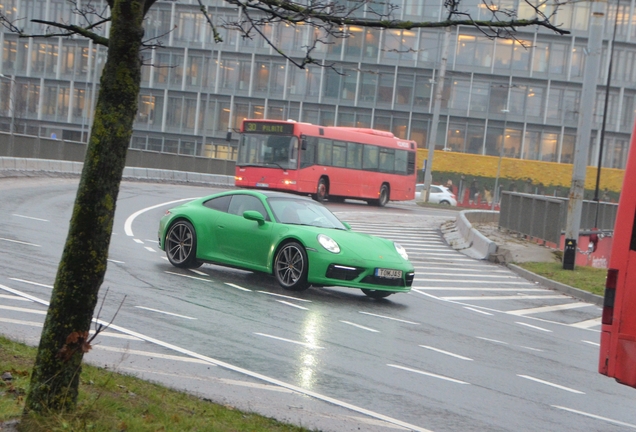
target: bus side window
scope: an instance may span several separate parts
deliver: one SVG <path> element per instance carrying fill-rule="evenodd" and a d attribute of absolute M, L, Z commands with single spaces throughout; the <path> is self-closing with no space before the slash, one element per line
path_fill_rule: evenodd
<path fill-rule="evenodd" d="M 363 169 L 368 170 L 378 170 L 378 160 L 379 148 L 375 146 L 371 145 L 365 145 L 363 152 Z"/>
<path fill-rule="evenodd" d="M 398 174 L 402 174 L 402 175 L 406 174 L 407 170 L 407 156 L 408 152 L 405 150 L 396 150 L 395 153 L 395 172 Z"/>
<path fill-rule="evenodd" d="M 320 138 L 322 139 L 318 139 L 317 152 L 317 163 L 320 165 L 331 166 L 332 162 L 332 141 L 328 139 L 324 139 Z"/>
<path fill-rule="evenodd" d="M 309 137 L 303 140 L 303 146 L 301 150 L 301 163 L 300 167 L 303 168 L 311 166 L 315 164 L 316 148 L 316 144 L 317 138 L 313 137 Z"/>
<path fill-rule="evenodd" d="M 635 212 L 634 221 L 634 222 L 632 226 L 632 231 L 630 245 L 630 250 L 635 251 L 636 251 L 636 214 Z"/>
<path fill-rule="evenodd" d="M 361 169 L 362 165 L 362 145 L 350 142 L 347 145 L 347 168 Z"/>

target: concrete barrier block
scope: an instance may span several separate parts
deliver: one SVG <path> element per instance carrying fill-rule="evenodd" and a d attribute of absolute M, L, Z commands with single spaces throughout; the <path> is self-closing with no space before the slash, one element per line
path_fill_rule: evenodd
<path fill-rule="evenodd" d="M 27 163 L 28 159 L 24 158 L 15 158 L 15 169 L 18 170 L 27 170 Z"/>

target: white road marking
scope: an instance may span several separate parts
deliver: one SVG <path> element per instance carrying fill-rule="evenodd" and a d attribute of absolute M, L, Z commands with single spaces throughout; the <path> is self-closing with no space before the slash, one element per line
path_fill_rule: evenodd
<path fill-rule="evenodd" d="M 11 319 L 9 318 L 4 318 L 0 317 L 0 322 L 2 322 L 14 324 L 24 325 L 42 328 L 43 327 L 43 323 L 28 321 Z"/>
<path fill-rule="evenodd" d="M 324 348 L 313 344 L 297 341 L 275 336 L 262 333 L 255 332 L 256 335 L 262 336 L 278 340 L 305 346 L 312 349 L 324 349 Z"/>
<path fill-rule="evenodd" d="M 584 392 L 563 386 L 547 381 L 543 380 L 533 377 L 525 375 L 522 375 L 518 374 L 519 377 L 526 379 L 543 384 L 556 388 L 577 394 L 585 394 Z"/>
<path fill-rule="evenodd" d="M 125 262 L 112 259 L 107 259 L 107 261 L 119 264 L 125 264 Z"/>
<path fill-rule="evenodd" d="M 547 332 L 552 332 L 552 330 L 551 330 L 536 326 L 521 322 L 516 322 L 516 324 L 517 324 L 542 331 Z"/>
<path fill-rule="evenodd" d="M 209 282 L 213 282 L 211 280 L 183 274 L 169 271 L 165 271 L 165 273 L 179 276 L 197 280 Z"/>
<path fill-rule="evenodd" d="M 22 320 L 17 320 L 8 318 L 4 318 L 0 317 L 0 322 L 4 322 L 9 323 L 21 325 L 31 326 L 41 328 L 43 327 L 43 323 L 39 322 L 35 322 Z M 99 335 L 100 336 L 122 339 L 140 341 L 144 340 L 134 336 L 133 336 L 105 331 L 101 331 Z M 95 330 L 90 330 L 89 332 L 92 336 L 95 332 Z"/>
<path fill-rule="evenodd" d="M 132 229 L 132 224 L 134 220 L 138 216 L 143 213 L 150 210 L 164 206 L 169 205 L 180 202 L 193 200 L 198 198 L 185 198 L 187 199 L 182 199 L 163 203 L 142 209 L 134 213 L 126 219 L 124 227 L 126 235 L 130 237 L 134 237 Z"/>
<path fill-rule="evenodd" d="M 190 269 L 188 270 L 196 274 L 203 276 L 209 276 L 208 274 L 202 271 L 194 269 Z"/>
<path fill-rule="evenodd" d="M 29 302 L 33 302 L 32 300 L 26 299 L 22 297 L 13 295 L 0 294 L 0 298 L 3 298 L 12 300 Z"/>
<path fill-rule="evenodd" d="M 149 242 L 158 244 L 159 242 L 159 241 L 155 239 L 156 240 L 148 239 L 144 239 L 145 242 Z"/>
<path fill-rule="evenodd" d="M 348 321 L 340 320 L 340 322 L 356 327 L 367 331 L 374 332 L 378 332 L 379 334 L 379 331 L 374 329 L 357 324 L 353 323 Z"/>
<path fill-rule="evenodd" d="M 450 301 L 464 301 L 468 300 L 472 301 L 477 300 L 519 300 L 542 299 L 562 299 L 565 297 L 562 295 L 520 295 L 516 296 L 463 296 L 441 297 L 442 299 Z"/>
<path fill-rule="evenodd" d="M 466 306 L 464 306 L 465 309 L 479 313 L 486 315 L 492 316 L 494 314 L 480 310 Z"/>
<path fill-rule="evenodd" d="M 124 348 L 113 347 L 96 344 L 92 348 L 100 350 L 114 352 L 125 354 L 133 355 L 137 355 L 155 358 L 177 361 L 192 363 L 204 364 L 209 365 L 209 363 L 203 360 L 200 360 L 195 358 L 180 356 L 161 354 L 147 351 L 143 351 Z"/>
<path fill-rule="evenodd" d="M 509 344 L 506 342 L 501 341 L 493 339 L 482 337 L 477 336 L 476 338 L 487 341 L 500 344 L 507 345 Z"/>
<path fill-rule="evenodd" d="M 544 350 L 536 348 L 529 347 L 525 346 L 520 346 L 521 348 L 528 349 L 528 350 L 540 352 L 544 352 Z"/>
<path fill-rule="evenodd" d="M 592 345 L 599 347 L 600 347 L 600 343 L 584 340 L 581 340 L 581 342 L 582 342 Z"/>
<path fill-rule="evenodd" d="M 496 275 L 487 274 L 479 273 L 464 273 L 459 271 L 452 273 L 447 273 L 419 271 L 418 272 L 419 275 L 436 276 L 452 276 L 471 277 L 475 277 L 497 279 L 514 279 L 518 280 L 520 278 L 517 276 L 508 274 Z"/>
<path fill-rule="evenodd" d="M 294 304 L 283 300 L 276 300 L 277 302 L 290 306 L 303 310 L 310 310 L 307 308 L 303 307 L 299 305 Z"/>
<path fill-rule="evenodd" d="M 545 306 L 533 308 L 515 310 L 506 312 L 508 314 L 520 316 L 525 315 L 557 311 L 575 309 L 584 307 L 593 306 L 592 304 L 580 302 L 575 303 L 568 303 L 559 305 Z"/>
<path fill-rule="evenodd" d="M 137 337 L 143 340 L 186 355 L 203 360 L 211 364 L 284 388 L 352 411 L 400 426 L 412 431 L 419 432 L 431 432 L 430 430 L 363 408 L 301 387 L 243 368 L 209 357 L 151 337 L 102 320 L 93 319 L 94 322 L 104 325 L 109 325 L 110 328 L 131 336 Z M 0 284 L 0 288 L 33 300 L 38 303 L 48 307 L 50 303 L 41 299 Z"/>
<path fill-rule="evenodd" d="M 136 243 L 143 244 L 145 243 L 141 240 L 136 238 L 133 239 Z"/>
<path fill-rule="evenodd" d="M 141 306 L 135 306 L 135 308 L 137 308 L 154 312 L 163 314 L 182 318 L 192 320 L 196 320 L 197 318 L 190 317 L 165 311 L 155 309 Z"/>
<path fill-rule="evenodd" d="M 409 321 L 404 320 L 390 317 L 371 313 L 367 312 L 359 311 L 359 313 L 367 315 L 395 321 L 410 324 L 419 325 L 420 323 Z"/>
<path fill-rule="evenodd" d="M 228 283 L 226 282 L 225 284 L 232 287 L 240 290 L 245 291 L 251 292 L 253 290 L 248 289 L 232 283 Z"/>
<path fill-rule="evenodd" d="M 12 214 L 13 216 L 23 218 L 40 221 L 44 222 L 48 222 L 50 221 L 45 219 L 33 217 L 22 215 L 16 214 Z"/>
<path fill-rule="evenodd" d="M 8 278 L 11 280 L 24 283 L 33 285 L 38 286 L 44 287 L 46 288 L 53 289 L 53 286 L 49 285 L 47 285 L 31 281 L 15 278 Z"/>
<path fill-rule="evenodd" d="M 19 312 L 23 312 L 41 315 L 46 315 L 47 312 L 33 309 L 24 308 L 8 306 L 0 305 L 0 309 L 7 310 L 9 310 Z"/>
<path fill-rule="evenodd" d="M 460 282 L 464 282 L 474 284 L 493 284 L 493 281 L 477 281 L 470 279 L 463 280 L 459 277 L 448 279 L 427 279 L 427 282 L 453 282 L 455 283 Z M 534 286 L 525 281 L 512 281 L 508 282 L 498 282 L 508 285 L 519 285 Z M 462 276 L 461 274 L 456 276 Z"/>
<path fill-rule="evenodd" d="M 473 361 L 473 359 L 463 356 L 446 351 L 436 348 L 424 345 L 418 345 L 421 347 L 434 351 L 447 355 L 460 359 L 469 361 Z"/>
<path fill-rule="evenodd" d="M 588 329 L 592 327 L 597 326 L 602 324 L 601 317 L 597 317 L 599 318 L 596 318 L 571 324 L 569 325 L 577 328 Z"/>
<path fill-rule="evenodd" d="M 34 244 L 32 243 L 24 242 L 16 240 L 8 239 L 4 238 L 0 238 L 1 241 L 3 241 L 15 243 L 20 244 L 37 247 L 41 247 L 41 245 Z"/>
<path fill-rule="evenodd" d="M 424 375 L 444 380 L 460 384 L 465 384 L 470 385 L 470 383 L 459 380 L 444 376 L 432 373 L 414 369 L 397 365 L 391 364 L 387 364 L 387 366 L 404 370 Z"/>
<path fill-rule="evenodd" d="M 552 405 L 552 407 L 584 416 L 604 421 L 618 425 L 628 427 L 636 430 L 636 425 L 604 417 L 565 407 L 556 405 Z"/>
<path fill-rule="evenodd" d="M 146 245 L 145 249 L 151 252 L 156 253 L 156 250 L 154 248 L 150 247 L 147 247 Z"/>
<path fill-rule="evenodd" d="M 275 293 L 273 293 L 265 291 L 259 291 L 257 292 L 277 297 L 286 298 L 292 300 L 304 302 L 311 302 L 311 300 L 304 299 L 298 298 L 293 297 Z"/>
<path fill-rule="evenodd" d="M 414 288 L 430 291 L 459 291 L 492 292 L 547 292 L 547 289 L 537 288 L 521 288 L 517 287 L 511 288 L 483 288 L 461 287 L 441 287 L 416 287 Z M 422 275 L 416 272 L 416 276 L 420 276 Z"/>

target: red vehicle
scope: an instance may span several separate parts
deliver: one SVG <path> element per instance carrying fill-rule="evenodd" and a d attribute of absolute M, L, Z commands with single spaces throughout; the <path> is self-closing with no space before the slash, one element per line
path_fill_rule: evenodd
<path fill-rule="evenodd" d="M 599 366 L 599 373 L 612 377 L 622 384 L 636 387 L 636 192 L 633 188 L 636 183 L 636 127 L 632 138 L 615 225 L 612 248 L 606 282 L 603 311 Z"/>
<path fill-rule="evenodd" d="M 384 206 L 390 201 L 414 200 L 416 177 L 416 145 L 414 141 L 399 139 L 389 132 L 372 129 L 344 127 L 325 127 L 302 122 L 267 120 L 244 120 L 241 127 L 241 136 L 236 165 L 235 186 L 250 188 L 264 188 L 313 196 L 318 201 L 341 201 L 347 198 L 362 199 L 373 205 Z"/>

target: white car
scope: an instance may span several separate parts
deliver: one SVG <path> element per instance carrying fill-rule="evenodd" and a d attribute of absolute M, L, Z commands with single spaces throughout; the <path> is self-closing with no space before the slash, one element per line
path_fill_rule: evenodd
<path fill-rule="evenodd" d="M 429 198 L 428 202 L 438 204 L 454 206 L 457 206 L 457 202 L 456 197 L 447 187 L 443 186 L 435 185 L 431 185 L 430 188 Z M 421 200 L 421 194 L 424 189 L 424 184 L 416 184 L 415 197 L 416 202 Z"/>

